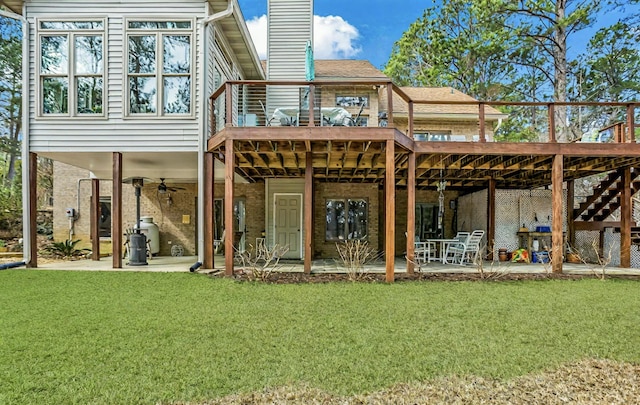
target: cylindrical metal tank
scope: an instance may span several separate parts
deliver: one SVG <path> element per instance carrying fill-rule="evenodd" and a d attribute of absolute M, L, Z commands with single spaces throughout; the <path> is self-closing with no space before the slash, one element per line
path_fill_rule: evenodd
<path fill-rule="evenodd" d="M 157 225 L 153 221 L 152 217 L 145 216 L 140 218 L 140 229 L 142 234 L 144 234 L 149 242 L 151 253 L 154 255 L 158 254 L 160 250 L 160 246 L 159 229 Z"/>

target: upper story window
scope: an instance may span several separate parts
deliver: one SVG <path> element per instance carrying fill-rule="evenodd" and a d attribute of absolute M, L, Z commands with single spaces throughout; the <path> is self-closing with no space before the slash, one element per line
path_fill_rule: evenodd
<path fill-rule="evenodd" d="M 42 21 L 38 21 L 38 43 L 39 51 L 38 66 L 40 103 L 38 112 L 40 116 L 85 116 L 92 117 L 104 115 L 104 100 L 105 72 L 104 66 L 105 40 L 105 20 L 59 21 Z"/>
<path fill-rule="evenodd" d="M 128 107 L 127 112 L 129 116 L 191 116 L 193 109 L 193 62 L 192 58 L 193 24 L 191 20 L 181 21 L 168 21 L 128 20 L 127 25 L 127 52 L 128 58 L 127 67 Z"/>
<path fill-rule="evenodd" d="M 336 106 L 343 107 L 362 107 L 369 108 L 369 97 L 365 95 L 358 96 L 352 95 L 336 95 Z"/>

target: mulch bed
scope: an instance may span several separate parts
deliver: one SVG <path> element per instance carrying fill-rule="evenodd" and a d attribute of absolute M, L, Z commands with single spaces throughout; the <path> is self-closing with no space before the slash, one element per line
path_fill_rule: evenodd
<path fill-rule="evenodd" d="M 573 274 L 537 273 L 487 273 L 483 276 L 478 273 L 417 273 L 412 274 L 402 273 L 395 273 L 395 282 L 412 282 L 447 281 L 451 282 L 462 281 L 513 281 L 536 280 L 571 280 L 594 279 L 599 277 L 594 274 L 583 275 Z M 297 272 L 274 272 L 263 282 L 275 284 L 294 284 L 317 283 L 348 282 L 354 282 L 354 280 L 350 280 L 348 275 L 343 273 L 316 273 L 308 274 Z M 368 273 L 360 276 L 355 282 L 373 283 L 386 283 L 385 274 L 381 273 Z M 250 282 L 255 281 L 248 272 L 237 270 L 232 278 L 240 282 Z M 612 278 L 640 280 L 640 276 L 630 275 L 607 275 L 606 278 Z M 223 271 L 218 270 L 209 274 L 213 277 L 226 277 Z"/>

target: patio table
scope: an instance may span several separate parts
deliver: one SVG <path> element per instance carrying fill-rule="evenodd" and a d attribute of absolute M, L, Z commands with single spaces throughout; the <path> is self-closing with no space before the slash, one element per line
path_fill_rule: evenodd
<path fill-rule="evenodd" d="M 440 253 L 439 257 L 436 257 L 432 258 L 432 261 L 440 261 L 444 264 L 446 264 L 446 257 L 445 255 L 447 247 L 451 244 L 461 242 L 457 239 L 426 239 L 427 242 L 433 242 L 437 244 L 439 244 L 440 248 L 440 250 L 439 248 Z"/>

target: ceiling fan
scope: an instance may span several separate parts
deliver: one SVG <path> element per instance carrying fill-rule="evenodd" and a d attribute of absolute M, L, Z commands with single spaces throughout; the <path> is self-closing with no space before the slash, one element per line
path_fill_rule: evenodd
<path fill-rule="evenodd" d="M 171 192 L 175 192 L 178 190 L 185 190 L 185 188 L 179 187 L 175 187 L 167 186 L 167 185 L 164 178 L 160 178 L 161 182 L 158 186 L 158 192 L 162 194 L 166 193 L 167 191 Z"/>

